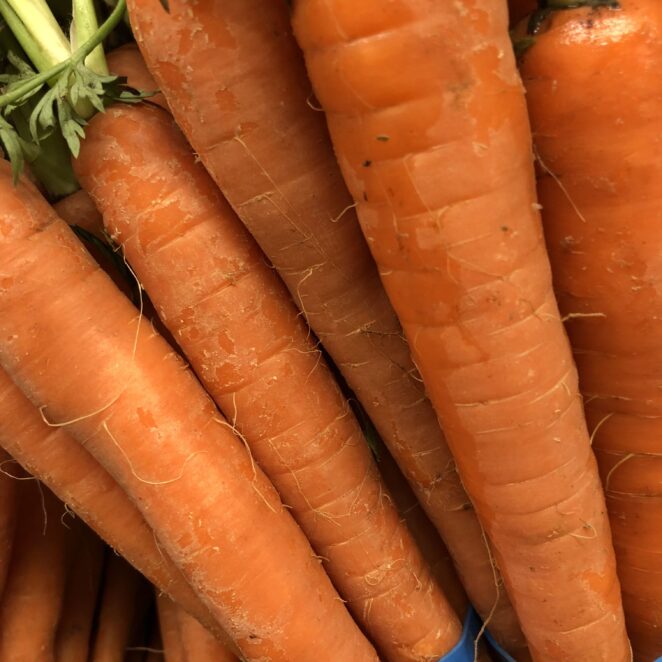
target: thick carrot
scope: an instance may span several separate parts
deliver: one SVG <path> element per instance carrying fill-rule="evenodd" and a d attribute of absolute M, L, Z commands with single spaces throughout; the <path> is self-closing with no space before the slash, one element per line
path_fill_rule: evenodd
<path fill-rule="evenodd" d="M 141 614 L 141 604 L 145 604 L 143 593 L 147 593 L 148 586 L 144 579 L 129 565 L 122 558 L 110 553 L 107 563 L 97 629 L 90 662 L 123 662 L 125 655 L 138 619 Z"/>
<path fill-rule="evenodd" d="M 538 188 L 557 295 L 575 353 L 587 417 L 604 484 L 610 514 L 627 623 L 637 661 L 647 662 L 662 654 L 662 462 L 660 455 L 662 403 L 658 381 L 662 365 L 662 335 L 658 320 L 662 297 L 658 287 L 662 236 L 660 231 L 662 170 L 659 141 L 662 130 L 662 13 L 657 0 L 621 0 L 618 8 L 580 8 L 552 13 L 539 27 L 531 48 L 524 54 L 521 67 L 526 88 L 535 142 L 541 164 Z"/>
<path fill-rule="evenodd" d="M 136 507 L 113 479 L 94 457 L 62 428 L 52 428 L 45 423 L 37 408 L 29 401 L 4 371 L 0 367 L 0 446 L 8 451 L 27 471 L 41 480 L 63 501 L 69 505 L 89 526 L 162 590 L 167 592 L 185 608 L 210 627 L 215 623 L 208 611 L 200 602 L 174 565 L 160 549 L 152 531 Z"/>
<path fill-rule="evenodd" d="M 465 486 L 496 550 L 499 563 L 535 660 L 630 660 L 630 656 L 603 494 L 582 411 L 576 371 L 555 300 L 536 201 L 531 142 L 525 102 L 508 35 L 506 0 L 431 3 L 427 0 L 398 0 L 387 5 L 378 0 L 363 0 L 360 12 L 347 0 L 295 0 L 294 29 L 303 48 L 314 89 L 326 112 L 332 139 L 347 182 L 358 205 L 359 218 L 451 446 Z"/>
<path fill-rule="evenodd" d="M 180 634 L 178 615 L 178 607 L 166 595 L 158 593 L 156 597 L 158 618 L 163 646 L 165 662 L 185 662 L 183 644 Z"/>
<path fill-rule="evenodd" d="M 362 431 L 323 360 L 288 293 L 240 221 L 235 216 L 169 116 L 158 109 L 143 107 L 116 107 L 92 119 L 74 169 L 80 181 L 102 210 L 107 231 L 119 244 L 163 319 L 209 392 L 246 441 L 254 458 L 273 482 L 323 561 L 336 587 L 367 632 L 390 660 L 438 659 L 457 643 L 462 629 L 393 504 L 389 500 Z"/>
<path fill-rule="evenodd" d="M 19 507 L 16 534 L 7 582 L 0 606 L 0 659 L 15 662 L 55 662 L 54 646 L 56 631 L 61 614 L 64 593 L 67 562 L 67 530 L 61 519 L 65 507 L 45 488 L 32 479 L 26 479 L 19 487 Z"/>
<path fill-rule="evenodd" d="M 246 659 L 296 660 L 375 660 L 375 653 L 348 614 L 304 537 L 279 500 L 277 494 L 180 359 L 95 264 L 66 225 L 25 180 L 14 187 L 9 166 L 3 162 L 0 173 L 0 362 L 53 424 L 64 426 L 93 454 L 134 500 L 165 550 L 180 567 L 226 631 L 235 639 Z M 311 651 L 311 640 L 319 647 Z"/>
<path fill-rule="evenodd" d="M 89 656 L 93 621 L 103 568 L 104 552 L 103 541 L 78 519 L 67 524 L 72 530 L 70 535 L 74 540 L 70 556 L 61 618 L 58 627 L 55 644 L 55 659 L 65 662 L 87 662 Z"/>
<path fill-rule="evenodd" d="M 178 628 L 183 650 L 183 662 L 238 662 L 237 657 L 230 651 L 195 619 L 181 609 L 177 607 L 177 616 Z"/>
<path fill-rule="evenodd" d="M 17 482 L 12 476 L 11 470 L 12 458 L 0 447 L 0 600 L 2 596 L 10 562 L 16 521 L 17 493 Z"/>
<path fill-rule="evenodd" d="M 321 112 L 315 111 L 301 56 L 291 33 L 286 2 L 269 0 L 196 1 L 170 0 L 167 14 L 158 0 L 128 0 L 135 35 L 150 68 L 172 106 L 175 117 L 210 173 L 280 274 L 309 323 L 360 400 L 448 546 L 471 599 L 485 618 L 491 613 L 491 628 L 512 651 L 525 646 L 513 611 L 504 592 L 497 594 L 493 568 L 479 523 L 458 478 L 452 458 L 416 372 L 398 321 L 381 286 L 375 266 L 358 226 L 351 199 L 339 173 Z"/>

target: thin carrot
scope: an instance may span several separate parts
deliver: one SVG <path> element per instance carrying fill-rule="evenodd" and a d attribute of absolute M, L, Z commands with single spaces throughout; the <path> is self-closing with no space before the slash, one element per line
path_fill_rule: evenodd
<path fill-rule="evenodd" d="M 324 108 L 338 159 L 356 202 L 360 221 L 454 454 L 462 480 L 496 550 L 496 555 L 535 661 L 602 660 L 625 662 L 630 656 L 603 494 L 583 415 L 574 364 L 555 300 L 536 201 L 531 141 L 524 96 L 508 34 L 506 0 L 440 2 L 363 0 L 360 12 L 347 0 L 294 0 L 294 29 L 304 53 L 316 95 Z"/>
<path fill-rule="evenodd" d="M 178 607 L 177 612 L 177 622 L 183 650 L 183 662 L 238 662 L 237 657 L 230 651 L 196 620 Z"/>
<path fill-rule="evenodd" d="M 255 460 L 273 482 L 320 557 L 339 592 L 372 639 L 390 660 L 436 660 L 456 645 L 462 628 L 388 496 L 361 430 L 285 288 L 239 220 L 235 216 L 169 116 L 155 108 L 119 106 L 93 118 L 73 169 L 103 213 L 106 230 L 119 244 L 164 321 L 212 397 L 246 441 Z"/>
<path fill-rule="evenodd" d="M 57 626 L 61 615 L 66 575 L 67 530 L 61 519 L 65 507 L 48 490 L 33 479 L 25 476 L 19 487 L 20 501 L 16 534 L 7 582 L 0 606 L 0 659 L 9 662 L 55 662 L 54 645 Z"/>
<path fill-rule="evenodd" d="M 156 533 L 165 551 L 178 565 L 247 659 L 296 660 L 375 660 L 374 651 L 353 622 L 304 537 L 279 500 L 277 494 L 179 358 L 89 257 L 68 227 L 25 180 L 14 186 L 7 163 L 0 168 L 0 343 L 0 363 L 39 407 L 51 425 L 65 426 L 127 491 Z M 304 611 L 300 605 L 312 603 L 315 607 Z M 310 641 L 320 647 L 311 652 Z"/>
<path fill-rule="evenodd" d="M 508 0 L 509 12 L 509 20 L 511 26 L 517 25 L 521 20 L 534 12 L 538 8 L 539 4 L 538 0 Z"/>
<path fill-rule="evenodd" d="M 17 483 L 8 469 L 13 459 L 0 447 L 0 598 L 1 600 L 6 580 L 8 569 L 10 563 L 16 520 L 17 494 Z"/>
<path fill-rule="evenodd" d="M 74 540 L 70 556 L 61 618 L 58 627 L 55 644 L 55 659 L 64 662 L 87 662 L 89 656 L 93 621 L 101 580 L 104 556 L 104 544 L 92 531 L 77 518 L 67 524 L 72 529 L 71 536 Z"/>
<path fill-rule="evenodd" d="M 91 656 L 91 662 L 123 662 L 134 629 L 141 613 L 141 603 L 146 604 L 143 594 L 148 593 L 148 586 L 144 579 L 129 565 L 122 558 L 110 553 L 107 565 L 97 629 Z"/>
<path fill-rule="evenodd" d="M 61 218 L 71 225 L 79 226 L 98 237 L 103 239 L 103 223 L 101 215 L 96 206 L 89 196 L 85 191 L 80 190 L 62 199 L 53 205 L 56 211 Z"/>
<path fill-rule="evenodd" d="M 379 458 L 378 468 L 401 517 L 406 523 L 423 554 L 434 575 L 460 620 L 464 620 L 469 604 L 466 593 L 458 577 L 449 553 L 438 533 L 428 518 L 395 461 L 385 448 L 380 445 L 378 454 Z"/>
<path fill-rule="evenodd" d="M 324 122 L 310 90 L 301 56 L 292 35 L 286 2 L 269 0 L 170 1 L 167 13 L 158 0 L 128 0 L 135 36 L 150 68 L 192 146 L 283 279 L 300 309 L 363 405 L 450 550 L 467 591 L 483 616 L 491 615 L 491 629 L 511 651 L 525 646 L 513 611 L 504 592 L 496 593 L 495 574 L 478 521 L 458 478 L 452 458 L 419 378 L 397 319 L 384 292 L 373 261 L 358 226 L 354 206 L 338 170 Z"/>
<path fill-rule="evenodd" d="M 21 392 L 4 370 L 0 369 L 0 447 L 6 450 L 31 474 L 43 481 L 61 500 L 69 505 L 86 523 L 161 589 L 167 592 L 189 611 L 212 628 L 214 622 L 208 611 L 200 602 L 174 565 L 160 549 L 152 531 L 140 513 L 116 482 L 86 450 L 62 428 L 49 427 L 44 421 L 39 411 Z"/>
<path fill-rule="evenodd" d="M 178 616 L 178 607 L 164 594 L 157 593 L 156 599 L 158 616 L 164 653 L 165 662 L 185 662 L 183 644 L 180 634 Z"/>
<path fill-rule="evenodd" d="M 586 7 L 553 12 L 539 25 L 530 48 L 524 53 L 521 65 L 540 165 L 538 189 L 557 296 L 575 354 L 588 422 L 601 471 L 612 527 L 627 624 L 637 661 L 648 662 L 662 654 L 662 488 L 660 372 L 662 368 L 662 336 L 657 318 L 662 307 L 662 294 L 658 287 L 662 236 L 660 230 L 662 171 L 659 140 L 662 129 L 662 13 L 656 0 L 621 0 L 616 7 Z"/>

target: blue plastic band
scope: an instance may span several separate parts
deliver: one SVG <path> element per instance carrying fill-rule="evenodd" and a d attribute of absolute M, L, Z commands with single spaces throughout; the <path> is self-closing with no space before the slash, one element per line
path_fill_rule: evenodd
<path fill-rule="evenodd" d="M 465 618 L 463 631 L 461 639 L 450 652 L 441 658 L 439 662 L 474 662 L 474 641 L 480 629 L 481 625 L 480 619 L 474 609 L 470 608 Z"/>

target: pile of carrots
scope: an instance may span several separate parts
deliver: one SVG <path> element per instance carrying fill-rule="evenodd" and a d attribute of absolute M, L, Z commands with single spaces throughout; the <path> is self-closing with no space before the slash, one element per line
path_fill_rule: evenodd
<path fill-rule="evenodd" d="M 662 83 L 662 4 L 653 0 L 453 0 L 120 0 L 103 9 L 89 0 L 0 0 L 0 138 L 7 157 L 0 165 L 0 661 L 78 661 L 437 662 L 459 651 L 468 610 L 475 609 L 484 625 L 470 644 L 472 658 L 543 662 L 652 662 L 662 654 Z"/>

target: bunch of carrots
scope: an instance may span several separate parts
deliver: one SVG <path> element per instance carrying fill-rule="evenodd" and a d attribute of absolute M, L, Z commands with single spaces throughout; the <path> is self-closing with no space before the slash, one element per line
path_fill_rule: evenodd
<path fill-rule="evenodd" d="M 0 661 L 117 661 L 424 662 L 503 659 L 540 662 L 652 662 L 662 654 L 662 229 L 662 77 L 662 7 L 657 0 L 388 0 L 0 0 L 0 254 Z M 474 609 L 483 627 L 470 629 Z"/>

